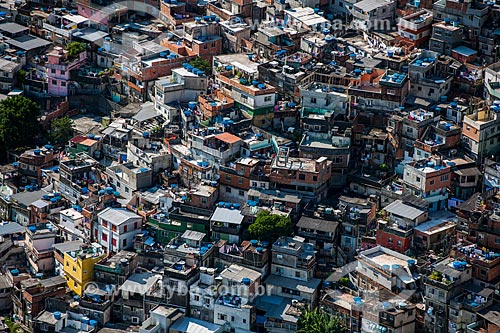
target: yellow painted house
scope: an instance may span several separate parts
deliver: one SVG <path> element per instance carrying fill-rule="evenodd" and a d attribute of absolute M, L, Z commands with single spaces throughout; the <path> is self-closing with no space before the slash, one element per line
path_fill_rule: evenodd
<path fill-rule="evenodd" d="M 78 251 L 69 251 L 64 253 L 64 272 L 67 282 L 68 287 L 78 295 L 81 296 L 84 291 L 85 285 L 93 280 L 94 276 L 94 264 L 105 257 L 105 253 L 101 245 L 94 243 L 90 245 L 83 245 Z"/>

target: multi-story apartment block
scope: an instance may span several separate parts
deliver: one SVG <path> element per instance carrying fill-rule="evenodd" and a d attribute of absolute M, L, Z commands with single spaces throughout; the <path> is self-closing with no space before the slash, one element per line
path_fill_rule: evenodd
<path fill-rule="evenodd" d="M 255 297 L 256 291 L 260 288 L 262 275 L 258 272 L 238 265 L 231 265 L 221 272 L 219 276 L 222 278 L 222 285 L 228 291 L 219 295 L 215 303 L 214 310 L 214 323 L 220 325 L 228 324 L 235 333 L 245 333 L 251 331 L 255 322 L 256 314 L 256 309 L 253 303 Z"/>
<path fill-rule="evenodd" d="M 387 129 L 389 141 L 393 149 L 393 155 L 399 160 L 411 158 L 415 155 L 414 151 L 415 141 L 422 136 L 429 125 L 439 120 L 439 116 L 429 111 L 420 108 L 412 110 L 399 112 L 392 115 L 388 118 L 388 124 Z"/>
<path fill-rule="evenodd" d="M 243 203 L 248 199 L 248 192 L 254 182 L 259 182 L 263 181 L 267 183 L 267 177 L 265 173 L 265 166 L 258 159 L 250 158 L 240 158 L 234 162 L 230 162 L 228 166 L 220 166 L 220 183 L 222 187 L 220 194 L 220 198 L 225 201 Z"/>
<path fill-rule="evenodd" d="M 66 280 L 61 276 L 57 276 L 44 279 L 31 278 L 25 274 L 22 278 L 19 271 L 16 269 L 14 273 L 10 273 L 14 281 L 14 286 L 12 294 L 13 305 L 14 307 L 13 313 L 19 321 L 30 329 L 33 329 L 35 319 L 45 308 L 47 298 L 54 297 L 60 297 L 66 294 Z"/>
<path fill-rule="evenodd" d="M 428 158 L 439 151 L 446 151 L 459 146 L 461 141 L 461 137 L 462 129 L 452 122 L 440 121 L 436 124 L 433 124 L 427 127 L 422 135 L 414 142 L 414 153 L 413 157 L 418 160 L 419 159 Z"/>
<path fill-rule="evenodd" d="M 431 11 L 424 9 L 399 18 L 398 28 L 398 32 L 403 41 L 409 43 L 415 47 L 419 47 L 424 44 L 429 40 L 432 31 L 432 27 L 433 15 Z"/>
<path fill-rule="evenodd" d="M 282 236 L 273 244 L 272 253 L 271 275 L 265 281 L 267 290 L 270 294 L 290 299 L 295 299 L 311 306 L 315 306 L 319 299 L 319 279 L 314 278 L 314 272 L 317 264 L 316 259 L 316 253 L 314 249 L 314 245 L 310 243 L 306 243 L 304 238 L 296 236 L 294 238 Z"/>
<path fill-rule="evenodd" d="M 397 293 L 404 292 L 405 295 L 411 295 L 417 289 L 417 285 L 413 276 L 414 262 L 412 258 L 395 251 L 386 248 L 381 246 L 377 246 L 370 249 L 365 250 L 359 253 L 358 260 L 358 264 L 355 270 L 355 283 L 361 290 L 386 290 Z"/>
<path fill-rule="evenodd" d="M 108 181 L 120 195 L 126 198 L 131 199 L 134 192 L 138 190 L 147 188 L 151 186 L 153 172 L 151 168 L 143 166 L 139 167 L 130 162 L 128 163 L 113 165 L 106 169 L 106 173 L 108 177 Z"/>
<path fill-rule="evenodd" d="M 363 110 L 375 112 L 383 112 L 392 111 L 404 104 L 410 87 L 410 82 L 408 78 L 408 74 L 396 72 L 388 70 L 386 71 L 374 68 L 364 72 L 360 69 L 354 69 L 354 74 L 359 76 L 359 82 L 352 85 L 349 89 L 349 94 L 355 110 Z"/>
<path fill-rule="evenodd" d="M 464 151 L 471 157 L 477 159 L 478 163 L 481 163 L 484 158 L 488 156 L 497 154 L 500 150 L 500 115 L 493 106 L 492 108 L 484 108 L 480 110 L 476 110 L 473 114 L 467 115 L 464 119 L 462 131 L 462 143 Z"/>
<path fill-rule="evenodd" d="M 83 65 L 84 65 L 87 59 L 87 52 L 85 50 L 70 58 L 68 51 L 67 51 L 60 47 L 55 47 L 53 51 L 48 54 L 48 61 L 46 65 L 47 69 L 48 91 L 49 94 L 55 96 L 67 96 L 69 91 L 70 77 L 70 72 L 77 69 Z"/>
<path fill-rule="evenodd" d="M 49 149 L 45 147 L 41 149 L 35 149 L 26 151 L 19 156 L 19 172 L 22 178 L 23 183 L 30 185 L 32 184 L 41 188 L 43 179 L 42 174 L 42 169 L 47 169 L 55 165 L 56 161 L 56 157 L 52 149 Z"/>
<path fill-rule="evenodd" d="M 75 293 L 80 296 L 82 295 L 87 284 L 94 279 L 94 264 L 103 258 L 104 254 L 103 248 L 99 244 L 94 244 L 90 246 L 81 246 L 79 250 L 75 251 L 69 251 L 64 254 L 64 274 L 67 280 L 68 287 Z"/>
<path fill-rule="evenodd" d="M 358 2 L 353 5 L 353 9 L 351 13 L 354 19 L 355 24 L 361 29 L 365 30 L 374 29 L 382 29 L 382 27 L 377 27 L 373 26 L 374 22 L 378 22 L 379 24 L 382 22 L 388 22 L 392 23 L 395 17 L 396 2 L 387 0 L 378 0 L 374 1 L 370 0 L 363 0 Z"/>
<path fill-rule="evenodd" d="M 338 206 L 342 219 L 341 227 L 339 231 L 340 241 L 340 245 L 343 251 L 351 258 L 355 255 L 357 249 L 361 247 L 362 242 L 361 241 L 362 236 L 365 235 L 370 228 L 374 228 L 373 224 L 376 216 L 376 203 L 369 199 L 353 197 L 343 195 L 339 197 L 339 204 Z"/>
<path fill-rule="evenodd" d="M 89 182 L 97 182 L 97 178 L 99 174 L 96 168 L 97 163 L 98 162 L 92 159 L 83 157 L 85 158 L 79 158 L 63 161 L 60 162 L 60 168 L 59 189 L 62 196 L 71 203 L 76 204 L 83 195 L 88 194 L 88 190 Z"/>
<path fill-rule="evenodd" d="M 284 191 L 295 191 L 307 197 L 313 198 L 316 200 L 320 200 L 325 197 L 329 186 L 332 174 L 332 162 L 325 157 L 321 157 L 315 160 L 304 158 L 289 157 L 289 150 L 283 147 L 274 159 L 271 166 L 271 171 L 269 178 L 271 183 L 274 188 Z"/>
<path fill-rule="evenodd" d="M 466 262 L 458 261 L 448 258 L 437 263 L 434 268 L 432 273 L 424 279 L 424 299 L 426 308 L 425 319 L 425 329 L 435 332 L 448 332 L 448 323 L 450 311 L 449 312 L 450 301 L 459 294 L 460 289 L 458 287 L 471 279 L 472 273 L 471 266 Z"/>
<path fill-rule="evenodd" d="M 254 124 L 261 126 L 272 121 L 273 115 L 273 111 L 276 101 L 276 88 L 266 83 L 258 81 L 258 64 L 248 61 L 243 65 L 236 61 L 231 61 L 231 58 L 226 59 L 222 57 L 218 57 L 214 59 L 214 63 L 227 64 L 225 67 L 221 67 L 221 71 L 217 71 L 215 79 L 216 83 L 220 85 L 222 92 L 233 99 L 236 106 L 253 117 Z"/>
<path fill-rule="evenodd" d="M 215 210 L 211 218 L 211 222 L 212 238 L 216 240 L 225 240 L 231 243 L 239 243 L 243 229 L 242 224 L 245 216 L 241 214 L 240 204 L 234 203 L 236 204 L 220 202 Z"/>
<path fill-rule="evenodd" d="M 27 229 L 25 236 L 25 250 L 29 266 L 35 274 L 40 273 L 42 275 L 53 271 L 55 266 L 53 248 L 56 241 L 56 230 L 50 223 L 49 226 L 45 223 L 34 225 L 30 225 Z"/>
<path fill-rule="evenodd" d="M 452 50 L 461 44 L 463 40 L 463 28 L 458 25 L 456 21 L 451 24 L 448 20 L 433 24 L 432 35 L 430 41 L 430 50 L 436 52 L 440 54 L 452 55 Z"/>
<path fill-rule="evenodd" d="M 429 202 L 429 211 L 437 211 L 441 210 L 447 206 L 448 190 L 451 184 L 451 168 L 448 163 L 440 158 L 428 158 L 430 159 L 412 162 L 405 165 L 403 177 L 404 187 L 404 191 L 422 198 Z"/>
<path fill-rule="evenodd" d="M 180 119 L 180 114 L 178 110 L 169 106 L 170 103 L 177 102 L 183 103 L 184 102 L 197 101 L 199 96 L 206 93 L 208 85 L 208 79 L 204 74 L 200 74 L 200 70 L 196 69 L 186 63 L 184 67 L 172 69 L 172 75 L 162 79 L 155 81 L 155 100 L 154 98 L 155 108 L 159 114 L 163 115 L 168 122 L 177 123 Z"/>
<path fill-rule="evenodd" d="M 453 76 L 449 74 L 449 66 L 442 64 L 438 58 L 438 52 L 424 51 L 420 55 L 410 62 L 408 71 L 410 80 L 411 81 L 410 94 L 431 101 L 436 102 L 441 100 L 442 96 L 446 96 L 449 92 L 451 88 L 451 83 Z"/>
<path fill-rule="evenodd" d="M 115 252 L 133 247 L 134 236 L 140 232 L 142 227 L 142 218 L 134 213 L 124 209 L 107 208 L 97 214 L 98 222 L 94 227 L 94 236 L 98 243 L 109 252 L 111 251 Z"/>

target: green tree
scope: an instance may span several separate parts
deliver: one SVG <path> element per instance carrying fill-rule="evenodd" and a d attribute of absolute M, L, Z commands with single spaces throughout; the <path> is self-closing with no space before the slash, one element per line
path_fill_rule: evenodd
<path fill-rule="evenodd" d="M 21 96 L 17 96 L 13 97 L 9 97 L 1 101 L 0 102 L 0 148 L 4 154 L 9 150 L 24 146 L 30 146 L 34 144 L 34 139 L 40 131 L 40 126 L 38 122 L 38 118 L 40 115 L 40 108 L 38 104 L 28 98 Z"/>
<path fill-rule="evenodd" d="M 16 74 L 16 78 L 18 86 L 22 86 L 22 84 L 24 84 L 26 79 L 26 75 L 27 75 L 26 71 L 21 69 Z"/>
<path fill-rule="evenodd" d="M 322 310 L 317 308 L 314 310 L 309 309 L 303 312 L 297 323 L 298 326 L 297 333 L 343 333 L 348 331 L 346 329 L 338 318 L 329 314 Z"/>
<path fill-rule="evenodd" d="M 80 53 L 86 50 L 86 44 L 84 43 L 76 42 L 72 42 L 66 45 L 66 49 L 68 52 L 68 56 L 71 58 L 75 57 Z"/>
<path fill-rule="evenodd" d="M 251 235 L 258 238 L 260 240 L 273 240 L 281 236 L 285 236 L 290 234 L 292 230 L 292 224 L 290 218 L 279 215 L 273 214 L 266 210 L 262 210 L 264 211 L 259 212 L 255 221 L 253 224 L 251 224 L 248 230 Z"/>
<path fill-rule="evenodd" d="M 64 144 L 68 142 L 74 135 L 74 123 L 69 117 L 65 116 L 65 117 L 54 119 L 51 124 L 51 129 L 49 137 L 54 143 L 59 144 Z"/>
<path fill-rule="evenodd" d="M 190 65 L 194 67 L 204 71 L 206 75 L 210 75 L 212 70 L 211 67 L 210 62 L 199 57 L 197 57 L 188 62 Z"/>

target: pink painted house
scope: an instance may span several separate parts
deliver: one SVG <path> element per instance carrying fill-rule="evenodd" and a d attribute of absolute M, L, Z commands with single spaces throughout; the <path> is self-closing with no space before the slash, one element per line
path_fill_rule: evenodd
<path fill-rule="evenodd" d="M 70 81 L 70 71 L 80 68 L 86 61 L 88 52 L 84 51 L 73 58 L 69 59 L 68 52 L 61 47 L 55 47 L 53 51 L 48 54 L 48 60 L 46 64 L 48 84 L 48 93 L 53 96 L 68 96 L 68 88 Z"/>

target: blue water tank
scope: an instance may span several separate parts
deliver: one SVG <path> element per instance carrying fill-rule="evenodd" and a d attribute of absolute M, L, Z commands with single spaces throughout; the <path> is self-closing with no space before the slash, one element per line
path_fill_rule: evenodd
<path fill-rule="evenodd" d="M 246 285 L 250 285 L 251 281 L 249 278 L 242 278 L 242 283 Z"/>
<path fill-rule="evenodd" d="M 258 244 L 258 240 L 250 240 L 251 245 L 254 246 Z"/>
<path fill-rule="evenodd" d="M 263 248 L 261 247 L 257 247 L 256 250 L 258 253 L 262 253 L 263 252 Z"/>
<path fill-rule="evenodd" d="M 95 327 L 96 327 L 98 322 L 95 320 L 90 320 L 89 323 L 90 326 Z"/>
<path fill-rule="evenodd" d="M 61 319 L 62 314 L 60 313 L 62 312 L 56 311 L 53 313 L 55 319 L 57 320 Z"/>
<path fill-rule="evenodd" d="M 192 102 L 188 102 L 188 105 L 189 109 L 195 109 L 197 104 L 195 101 L 190 101 Z"/>
<path fill-rule="evenodd" d="M 149 137 L 149 133 L 147 132 L 143 132 L 142 134 L 143 138 L 148 138 Z"/>

